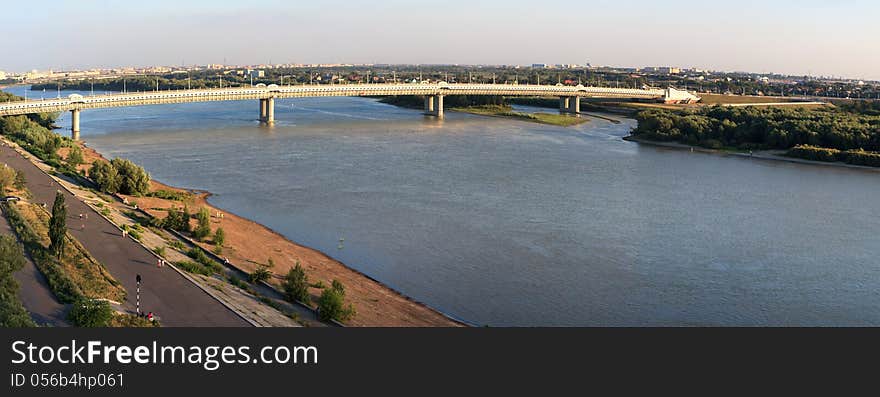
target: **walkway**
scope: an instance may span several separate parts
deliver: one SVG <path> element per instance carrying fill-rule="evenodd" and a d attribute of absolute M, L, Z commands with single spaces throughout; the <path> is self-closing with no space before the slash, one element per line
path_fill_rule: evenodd
<path fill-rule="evenodd" d="M 19 284 L 19 296 L 22 303 L 30 314 L 32 319 L 39 325 L 62 326 L 69 326 L 66 321 L 66 306 L 58 302 L 54 295 L 51 291 L 45 278 L 30 259 L 26 255 L 26 262 L 23 268 L 14 275 Z M 15 236 L 5 216 L 0 216 L 0 235 L 10 235 Z"/>
<path fill-rule="evenodd" d="M 129 238 L 123 238 L 118 228 L 98 214 L 93 209 L 65 190 L 56 182 L 35 165 L 12 148 L 2 145 L 0 149 L 0 162 L 24 172 L 28 188 L 33 195 L 32 202 L 52 205 L 57 190 L 63 191 L 68 209 L 67 225 L 71 233 L 122 284 L 127 292 L 127 298 L 122 307 L 134 313 L 135 307 L 136 275 L 140 274 L 143 279 L 141 286 L 141 310 L 155 312 L 165 326 L 226 326 L 241 327 L 250 325 L 236 314 L 178 273 L 169 267 L 157 268 L 154 254 Z M 88 219 L 80 220 L 79 213 L 86 214 Z"/>

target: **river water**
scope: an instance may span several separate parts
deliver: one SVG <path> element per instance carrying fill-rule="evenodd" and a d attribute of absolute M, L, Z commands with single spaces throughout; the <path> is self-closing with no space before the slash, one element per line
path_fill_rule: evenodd
<path fill-rule="evenodd" d="M 361 97 L 277 100 L 275 128 L 258 126 L 258 101 L 191 104 L 84 111 L 82 115 L 83 140 L 107 156 L 123 156 L 145 166 L 155 179 L 172 185 L 212 191 L 211 203 L 266 225 L 297 242 L 317 248 L 400 291 L 449 314 L 477 324 L 530 326 L 613 325 L 880 325 L 880 199 L 880 174 L 858 170 L 755 160 L 658 148 L 621 140 L 635 124 L 626 118 L 618 124 L 596 119 L 571 129 L 449 112 L 443 122 L 423 117 L 419 111 L 394 107 Z M 67 127 L 70 115 L 64 114 L 58 124 Z"/>

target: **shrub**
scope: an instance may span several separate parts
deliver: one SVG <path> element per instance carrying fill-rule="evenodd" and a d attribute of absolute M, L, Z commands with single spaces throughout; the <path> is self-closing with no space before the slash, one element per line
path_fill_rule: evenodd
<path fill-rule="evenodd" d="M 147 196 L 152 197 L 175 201 L 187 201 L 192 198 L 192 194 L 188 192 L 184 192 L 168 190 L 157 190 L 152 192 L 147 193 Z"/>
<path fill-rule="evenodd" d="M 197 227 L 193 230 L 192 235 L 196 240 L 202 240 L 211 234 L 210 223 L 210 214 L 207 208 L 203 208 L 197 213 L 196 218 L 198 222 Z"/>
<path fill-rule="evenodd" d="M 218 227 L 215 231 L 213 238 L 213 242 L 217 247 L 221 247 L 224 245 L 225 241 L 225 232 L 222 228 Z"/>
<path fill-rule="evenodd" d="M 319 299 L 318 305 L 319 313 L 319 318 L 323 321 L 327 321 L 334 320 L 342 322 L 350 320 L 356 313 L 354 307 L 349 303 L 347 307 L 344 302 L 345 294 L 345 289 L 341 282 L 337 280 L 333 280 L 331 288 L 324 289 Z"/>
<path fill-rule="evenodd" d="M 210 276 L 214 273 L 211 269 L 201 264 L 190 261 L 179 261 L 174 263 L 176 266 L 188 272 L 197 274 L 201 274 L 206 276 Z"/>
<path fill-rule="evenodd" d="M 109 304 L 105 301 L 82 299 L 74 303 L 68 315 L 68 319 L 74 325 L 81 327 L 105 327 L 109 325 L 113 315 L 113 311 Z"/>
<path fill-rule="evenodd" d="M 66 160 L 69 166 L 74 169 L 83 163 L 84 161 L 81 148 L 77 144 L 73 143 L 70 147 L 70 151 L 69 152 Z"/>
<path fill-rule="evenodd" d="M 262 265 L 249 274 L 249 278 L 250 282 L 255 284 L 261 282 L 266 281 L 270 278 L 272 273 L 268 270 L 268 266 Z"/>
<path fill-rule="evenodd" d="M 309 288 L 308 277 L 299 262 L 297 262 L 294 267 L 289 270 L 285 278 L 282 286 L 286 297 L 289 301 L 298 301 L 306 303 L 310 303 L 310 295 L 308 289 Z"/>
<path fill-rule="evenodd" d="M 207 268 L 213 272 L 219 273 L 223 270 L 222 266 L 218 264 L 207 256 L 200 248 L 194 247 L 187 251 L 187 256 L 193 259 L 200 264 Z"/>

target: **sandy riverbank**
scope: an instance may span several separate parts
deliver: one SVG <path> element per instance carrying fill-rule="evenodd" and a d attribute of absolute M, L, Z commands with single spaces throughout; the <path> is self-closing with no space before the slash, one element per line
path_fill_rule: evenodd
<path fill-rule="evenodd" d="M 347 324 L 355 326 L 395 326 L 456 327 L 464 324 L 453 320 L 423 304 L 415 301 L 353 269 L 317 250 L 297 244 L 267 227 L 214 206 L 208 203 L 209 193 L 197 192 L 187 204 L 193 214 L 203 207 L 208 207 L 212 215 L 212 230 L 222 226 L 227 238 L 221 255 L 227 258 L 236 266 L 249 272 L 272 259 L 275 265 L 271 282 L 277 285 L 283 276 L 298 261 L 305 269 L 311 283 L 320 282 L 329 286 L 334 278 L 341 281 L 346 287 L 346 299 L 354 305 L 357 315 Z M 152 197 L 127 197 L 155 217 L 165 217 L 172 206 L 181 207 L 184 203 Z M 104 159 L 102 155 L 84 145 L 83 154 L 87 164 L 99 159 Z M 188 191 L 179 188 L 168 186 L 156 181 L 151 181 L 151 190 Z M 314 300 L 320 295 L 320 289 L 312 288 L 311 292 Z M 213 249 L 213 245 L 205 243 L 204 248 Z"/>

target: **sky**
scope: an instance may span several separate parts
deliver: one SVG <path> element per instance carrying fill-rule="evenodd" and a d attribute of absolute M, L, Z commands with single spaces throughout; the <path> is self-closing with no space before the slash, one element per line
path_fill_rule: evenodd
<path fill-rule="evenodd" d="M 679 1 L 532 0 L 430 1 L 376 0 L 366 1 L 234 0 L 152 0 L 148 1 L 68 0 L 0 0 L 0 70 L 18 72 L 33 70 L 157 65 L 295 63 L 485 64 L 529 65 L 535 63 L 569 63 L 631 67 L 650 66 L 696 67 L 712 70 L 794 74 L 880 80 L 880 2 L 875 0 Z"/>

